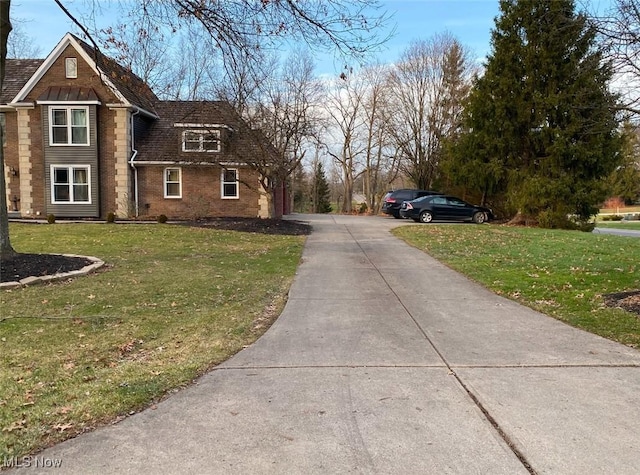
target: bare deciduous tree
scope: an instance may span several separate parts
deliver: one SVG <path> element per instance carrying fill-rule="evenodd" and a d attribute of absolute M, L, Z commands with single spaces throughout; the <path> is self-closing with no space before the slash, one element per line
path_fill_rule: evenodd
<path fill-rule="evenodd" d="M 366 140 L 363 177 L 364 181 L 364 192 L 368 209 L 376 215 L 380 210 L 382 198 L 397 172 L 397 165 L 396 156 L 391 145 L 390 125 L 385 115 L 385 109 L 389 108 L 387 103 L 388 99 L 385 78 L 388 68 L 378 65 L 366 67 L 362 72 L 364 80 L 367 85 L 363 108 L 365 124 Z"/>
<path fill-rule="evenodd" d="M 102 30 L 102 41 L 104 53 L 110 56 L 118 62 L 136 74 L 155 91 L 158 93 L 162 90 L 165 83 L 165 75 L 169 70 L 171 62 L 169 48 L 163 33 L 154 25 L 147 25 L 136 30 L 132 28 L 127 24 L 121 24 Z"/>
<path fill-rule="evenodd" d="M 248 164 L 260 173 L 262 185 L 270 204 L 269 209 L 273 210 L 273 192 L 286 182 L 302 161 L 310 144 L 317 140 L 317 134 L 322 118 L 319 113 L 319 106 L 323 92 L 322 86 L 315 76 L 313 59 L 308 51 L 300 50 L 291 54 L 279 71 L 274 70 L 262 85 L 258 101 L 249 107 L 246 116 L 250 125 L 264 134 L 275 149 L 277 162 L 267 161 L 257 156 Z"/>
<path fill-rule="evenodd" d="M 437 35 L 426 41 L 413 42 L 390 72 L 388 82 L 391 109 L 387 112 L 391 132 L 401 159 L 401 170 L 409 176 L 417 187 L 427 189 L 431 187 L 438 175 L 442 149 L 442 139 L 456 129 L 462 109 L 462 99 L 467 94 L 472 69 L 472 65 L 469 54 L 455 38 L 448 34 Z"/>
<path fill-rule="evenodd" d="M 613 66 L 617 79 L 613 85 L 616 90 L 620 92 L 624 109 L 636 116 L 640 113 L 640 96 L 637 92 L 640 87 L 640 0 L 612 0 L 611 9 L 606 12 L 594 14 L 591 19 L 596 26 Z"/>
<path fill-rule="evenodd" d="M 226 0 L 222 2 L 215 0 L 142 0 L 133 6 L 139 18 L 150 17 L 153 24 L 164 24 L 175 30 L 186 24 L 197 24 L 206 31 L 224 52 L 244 50 L 248 53 L 267 48 L 284 39 L 302 41 L 314 49 L 340 52 L 351 56 L 364 54 L 379 46 L 386 38 L 381 28 L 388 22 L 388 16 L 380 10 L 379 0 L 309 0 L 302 2 L 291 0 L 267 1 L 245 0 Z"/>
<path fill-rule="evenodd" d="M 11 34 L 8 39 L 7 46 L 7 57 L 17 59 L 29 59 L 38 58 L 42 53 L 41 49 L 28 34 L 25 30 L 23 26 L 25 22 L 19 19 L 14 19 L 12 22 Z"/>
<path fill-rule="evenodd" d="M 351 213 L 355 180 L 364 168 L 361 162 L 365 151 L 364 130 L 365 125 L 363 107 L 364 109 L 365 84 L 358 75 L 352 74 L 338 79 L 333 85 L 327 101 L 326 110 L 330 118 L 330 129 L 329 136 L 335 135 L 335 144 L 327 144 L 328 152 L 341 171 L 341 178 L 343 186 L 343 199 L 340 212 Z"/>
<path fill-rule="evenodd" d="M 251 58 L 244 51 L 239 51 L 225 58 L 223 74 L 216 83 L 214 87 L 216 98 L 229 102 L 240 115 L 247 120 L 251 119 L 252 111 L 256 111 L 256 106 L 260 101 L 263 87 L 272 73 L 278 69 L 278 57 L 272 54 L 270 55 L 263 51 L 258 52 Z"/>
<path fill-rule="evenodd" d="M 189 28 L 185 34 L 180 37 L 177 50 L 172 53 L 173 63 L 171 69 L 164 75 L 165 83 L 161 90 L 161 97 L 176 100 L 202 100 L 209 99 L 215 95 L 215 84 L 220 79 L 221 59 L 219 53 L 210 37 L 197 29 Z"/>

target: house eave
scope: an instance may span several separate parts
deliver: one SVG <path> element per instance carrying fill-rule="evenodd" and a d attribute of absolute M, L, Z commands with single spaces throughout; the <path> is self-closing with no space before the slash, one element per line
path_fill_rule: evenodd
<path fill-rule="evenodd" d="M 31 109 L 35 108 L 35 103 L 28 101 L 26 102 L 13 102 L 6 104 L 0 105 L 0 109 L 5 110 L 14 110 L 18 108 L 26 108 Z"/>
<path fill-rule="evenodd" d="M 248 166 L 248 163 L 240 162 L 203 162 L 181 161 L 151 161 L 137 160 L 135 163 L 136 166 L 146 166 L 144 165 L 152 166 L 224 166 Z"/>
<path fill-rule="evenodd" d="M 133 104 L 127 102 L 125 103 L 109 103 L 105 105 L 110 109 L 128 109 L 146 116 L 150 118 L 155 120 L 160 119 L 158 115 L 138 106 L 134 106 Z"/>

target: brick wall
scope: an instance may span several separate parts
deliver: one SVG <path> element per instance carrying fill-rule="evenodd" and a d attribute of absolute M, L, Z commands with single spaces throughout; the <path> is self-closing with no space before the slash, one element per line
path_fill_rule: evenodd
<path fill-rule="evenodd" d="M 238 199 L 221 199 L 221 169 L 216 166 L 201 166 L 181 167 L 182 173 L 182 198 L 178 199 L 170 198 L 164 198 L 164 185 L 163 178 L 164 166 L 143 166 L 138 169 L 139 197 L 140 195 L 139 212 L 141 217 L 154 217 L 163 214 L 170 218 L 177 218 L 190 219 L 202 217 L 219 217 L 223 216 L 242 217 L 259 217 L 259 202 L 260 194 L 256 191 L 258 186 L 258 177 L 255 171 L 244 168 L 239 169 L 239 180 L 252 184 L 253 189 L 240 182 Z"/>

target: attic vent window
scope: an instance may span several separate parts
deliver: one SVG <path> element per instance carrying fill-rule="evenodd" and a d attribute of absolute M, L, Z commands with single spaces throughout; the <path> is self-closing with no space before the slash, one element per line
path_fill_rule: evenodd
<path fill-rule="evenodd" d="M 65 58 L 65 64 L 66 78 L 77 78 L 77 58 L 69 57 L 71 58 Z"/>

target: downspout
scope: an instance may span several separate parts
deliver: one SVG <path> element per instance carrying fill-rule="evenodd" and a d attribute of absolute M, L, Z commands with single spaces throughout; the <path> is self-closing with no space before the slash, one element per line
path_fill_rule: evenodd
<path fill-rule="evenodd" d="M 141 112 L 139 108 L 135 108 L 134 112 L 131 115 L 130 123 L 131 131 L 131 147 L 132 155 L 129 161 L 129 163 L 132 168 L 134 172 L 134 191 L 135 213 L 135 217 L 138 218 L 139 216 L 139 201 L 138 178 L 138 170 L 135 165 L 135 159 L 139 151 L 135 147 L 135 136 L 134 117 Z"/>

